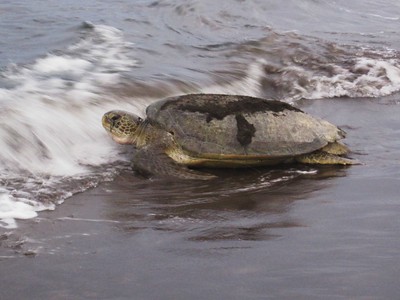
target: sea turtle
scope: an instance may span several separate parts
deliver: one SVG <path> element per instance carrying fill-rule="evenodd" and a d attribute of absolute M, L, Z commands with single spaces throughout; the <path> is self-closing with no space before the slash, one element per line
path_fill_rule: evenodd
<path fill-rule="evenodd" d="M 337 141 L 345 137 L 345 132 L 327 121 L 313 117 L 299 109 L 281 101 L 269 100 L 247 96 L 210 94 L 190 94 L 165 99 L 152 104 L 146 109 L 147 118 L 143 119 L 128 112 L 116 110 L 108 112 L 102 117 L 102 124 L 113 140 L 121 144 L 132 144 L 137 149 L 133 159 L 133 165 L 135 169 L 146 173 L 192 179 L 209 179 L 216 176 L 191 169 L 202 167 L 222 167 L 233 168 L 271 165 L 296 161 L 309 164 L 337 164 L 346 165 L 359 162 L 341 156 L 349 152 L 347 146 Z"/>

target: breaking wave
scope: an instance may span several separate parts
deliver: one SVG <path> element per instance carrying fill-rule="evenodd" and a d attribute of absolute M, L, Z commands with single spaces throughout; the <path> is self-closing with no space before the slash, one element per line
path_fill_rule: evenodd
<path fill-rule="evenodd" d="M 204 83 L 193 80 L 192 73 L 181 79 L 165 77 L 165 82 L 148 80 L 144 87 L 157 93 L 138 93 L 138 86 L 143 85 L 143 80 L 131 75 L 138 67 L 137 50 L 133 44 L 127 41 L 121 31 L 109 26 L 86 23 L 78 29 L 82 34 L 81 40 L 64 50 L 48 54 L 29 65 L 10 65 L 0 75 L 0 141 L 2 150 L 0 154 L 0 226 L 10 228 L 17 227 L 15 219 L 34 218 L 40 210 L 51 209 L 73 194 L 90 188 L 105 180 L 112 180 L 119 171 L 127 166 L 126 148 L 114 144 L 107 136 L 101 125 L 100 119 L 104 112 L 117 107 L 141 114 L 149 103 L 167 95 L 193 92 L 239 94 L 244 94 L 293 102 L 301 98 L 314 99 L 338 97 L 381 97 L 400 91 L 400 65 L 397 52 L 390 49 L 376 50 L 342 46 L 290 33 L 276 33 L 269 28 L 265 38 L 253 41 L 196 47 L 197 55 L 203 58 L 211 52 L 210 60 L 225 60 L 207 73 L 212 80 Z"/>
<path fill-rule="evenodd" d="M 87 32 L 83 39 L 61 53 L 48 55 L 27 66 L 10 66 L 2 75 L 2 87 L 0 91 L 0 139 L 1 143 L 0 164 L 0 213 L 1 225 L 5 227 L 15 227 L 15 218 L 29 218 L 36 215 L 36 211 L 54 208 L 55 203 L 59 203 L 72 194 L 95 185 L 100 181 L 111 177 L 117 168 L 100 169 L 99 165 L 112 163 L 120 159 L 118 149 L 106 138 L 100 123 L 100 118 L 105 111 L 111 108 L 115 100 L 105 92 L 108 87 L 118 83 L 122 74 L 136 65 L 136 61 L 132 56 L 132 45 L 124 40 L 122 32 L 112 27 L 87 23 L 81 28 Z M 130 105 L 129 110 L 138 111 L 137 107 Z"/>

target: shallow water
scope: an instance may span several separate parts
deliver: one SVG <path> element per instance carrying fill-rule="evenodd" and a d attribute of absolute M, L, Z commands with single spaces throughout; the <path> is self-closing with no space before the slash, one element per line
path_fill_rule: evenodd
<path fill-rule="evenodd" d="M 268 6 L 261 2 L 206 5 L 202 2 L 180 3 L 176 1 L 164 3 L 140 1 L 133 4 L 121 2 L 117 15 L 105 15 L 106 7 L 103 2 L 93 1 L 82 6 L 75 2 L 64 12 L 56 9 L 66 4 L 61 2 L 52 7 L 26 6 L 20 11 L 18 2 L 3 5 L 7 18 L 2 19 L 7 29 L 8 48 L 13 45 L 30 50 L 18 51 L 4 50 L 0 55 L 3 62 L 0 80 L 0 104 L 2 111 L 0 138 L 2 149 L 0 156 L 0 227 L 11 228 L 18 226 L 15 219 L 34 218 L 40 210 L 52 209 L 72 195 L 111 179 L 118 173 L 121 161 L 127 163 L 131 155 L 126 148 L 115 145 L 106 135 L 99 121 L 103 113 L 113 108 L 124 109 L 143 115 L 147 105 L 163 97 L 184 93 L 205 92 L 254 95 L 295 103 L 301 99 L 328 99 L 334 97 L 381 97 L 397 93 L 400 88 L 400 65 L 395 38 L 377 45 L 375 39 L 382 39 L 381 31 L 377 31 L 365 40 L 358 40 L 360 24 L 343 20 L 328 31 L 315 31 L 313 26 L 301 22 L 298 28 L 292 28 L 293 24 L 276 19 L 275 13 L 301 20 L 306 11 L 318 14 L 331 8 L 330 3 L 322 2 L 317 6 L 311 2 L 309 7 L 292 3 L 285 14 L 277 4 Z M 384 19 L 368 13 L 361 13 L 376 29 L 397 30 L 394 17 L 387 13 Z M 340 24 L 349 30 L 343 40 L 330 39 L 331 34 L 345 29 Z M 56 45 L 45 40 L 64 39 Z M 243 8 L 251 8 L 251 15 L 242 13 Z M 368 3 L 362 8 L 369 11 L 374 4 Z M 263 10 L 271 19 L 256 12 Z M 18 23 L 15 14 L 22 17 Z M 345 6 L 337 5 L 340 12 Z"/>
<path fill-rule="evenodd" d="M 217 299 L 395 299 L 399 297 L 399 199 L 400 74 L 398 17 L 400 10 L 397 2 L 345 1 L 289 1 L 284 4 L 276 1 L 236 1 L 216 3 L 205 1 L 118 1 L 110 11 L 108 2 L 91 0 L 84 3 L 65 1 L 44 5 L 13 1 L 0 3 L 0 31 L 4 37 L 0 43 L 0 251 L 0 299 L 133 299 Z M 259 96 L 287 101 L 312 114 L 327 119 L 347 131 L 346 142 L 353 151 L 352 156 L 364 164 L 351 167 L 312 167 L 299 165 L 243 170 L 213 170 L 220 178 L 209 182 L 178 181 L 140 178 L 128 168 L 132 149 L 114 144 L 102 129 L 100 120 L 103 112 L 116 108 L 129 110 L 143 115 L 146 105 L 164 97 L 189 92 L 214 92 Z"/>
<path fill-rule="evenodd" d="M 368 100 L 368 106 L 359 99 L 304 101 L 301 105 L 314 114 L 328 118 L 346 128 L 349 142 L 364 165 L 349 167 L 312 167 L 292 165 L 272 169 L 260 168 L 243 171 L 216 171 L 220 178 L 214 181 L 200 182 L 141 178 L 129 171 L 123 172 L 112 181 L 69 199 L 53 212 L 42 212 L 36 222 L 23 221 L 18 230 L 2 240 L 2 273 L 7 274 L 2 282 L 4 299 L 19 298 L 25 296 L 25 290 L 10 288 L 11 283 L 22 279 L 34 292 L 29 295 L 35 299 L 58 299 L 56 297 L 78 299 L 131 299 L 134 293 L 136 299 L 291 299 L 295 297 L 301 299 L 393 299 L 400 295 L 398 284 L 399 241 L 398 236 L 400 205 L 398 200 L 399 190 L 399 150 L 397 137 L 400 126 L 398 116 L 400 108 L 395 99 L 381 99 L 384 103 Z"/>

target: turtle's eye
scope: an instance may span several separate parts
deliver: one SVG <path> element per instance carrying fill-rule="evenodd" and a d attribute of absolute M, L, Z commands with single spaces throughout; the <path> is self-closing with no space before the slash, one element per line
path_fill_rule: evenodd
<path fill-rule="evenodd" d="M 116 123 L 120 118 L 121 120 L 121 116 L 119 115 L 115 115 L 110 118 L 111 126 L 114 127 Z"/>
<path fill-rule="evenodd" d="M 114 116 L 110 118 L 113 123 L 120 119 L 122 117 L 118 115 L 114 115 Z"/>
<path fill-rule="evenodd" d="M 109 119 L 111 124 L 110 128 L 111 132 L 115 126 L 117 121 L 122 118 L 121 117 L 120 115 L 115 115 L 113 116 Z"/>

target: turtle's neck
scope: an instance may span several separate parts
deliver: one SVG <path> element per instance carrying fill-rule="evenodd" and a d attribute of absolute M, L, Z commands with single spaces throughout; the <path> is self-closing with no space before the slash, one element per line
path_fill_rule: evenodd
<path fill-rule="evenodd" d="M 132 145 L 133 143 L 137 149 L 138 147 L 138 149 L 150 144 L 154 144 L 166 142 L 168 138 L 168 134 L 167 132 L 145 120 L 138 126 L 135 132 L 132 136 Z"/>

